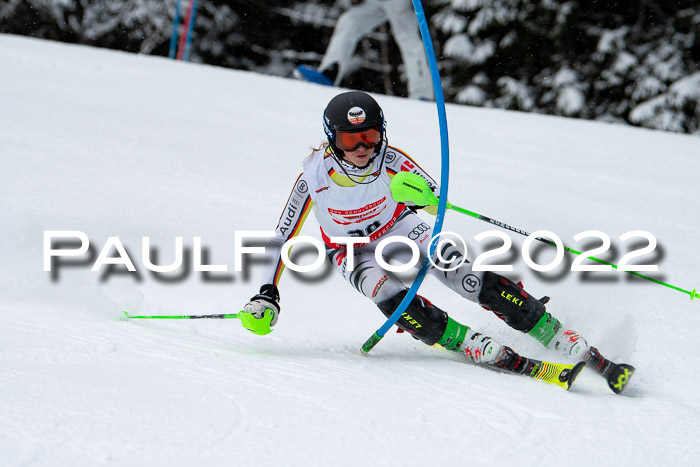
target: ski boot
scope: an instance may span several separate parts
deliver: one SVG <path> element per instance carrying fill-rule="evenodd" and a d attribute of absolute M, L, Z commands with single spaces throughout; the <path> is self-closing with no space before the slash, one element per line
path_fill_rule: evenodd
<path fill-rule="evenodd" d="M 614 393 L 619 394 L 624 390 L 635 370 L 633 366 L 626 364 L 617 364 L 603 357 L 597 349 L 588 345 L 585 339 L 574 330 L 565 328 L 561 323 L 549 313 L 545 312 L 541 319 L 529 333 L 549 349 L 555 350 L 576 361 L 584 361 L 597 373 L 605 378 L 610 388 Z"/>
<path fill-rule="evenodd" d="M 565 388 L 570 389 L 576 378 L 585 366 L 587 362 L 580 362 L 574 365 L 559 364 L 541 361 L 521 356 L 507 346 L 499 346 L 501 349 L 496 348 L 497 344 L 488 337 L 476 332 L 469 330 L 465 340 L 461 347 L 467 357 L 477 363 L 484 363 L 509 372 L 523 375 Z"/>
<path fill-rule="evenodd" d="M 588 345 L 586 341 L 572 329 L 562 330 L 553 338 L 553 348 L 561 352 L 570 358 L 584 361 L 598 374 L 605 378 L 610 389 L 616 394 L 620 394 L 625 388 L 635 370 L 633 366 L 625 363 L 617 364 L 609 360 L 602 356 L 597 348 Z"/>

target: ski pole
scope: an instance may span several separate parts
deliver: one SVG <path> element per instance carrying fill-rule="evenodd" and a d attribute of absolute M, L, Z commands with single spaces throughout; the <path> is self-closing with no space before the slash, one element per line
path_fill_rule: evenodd
<path fill-rule="evenodd" d="M 398 202 L 409 201 L 419 206 L 437 205 L 439 200 L 433 193 L 426 180 L 416 174 L 405 172 L 399 172 L 393 178 L 390 186 L 393 198 Z M 532 235 L 523 230 L 481 214 L 468 210 L 447 202 L 447 208 L 510 231 L 526 236 Z M 634 271 L 622 271 L 638 277 L 690 295 L 691 300 L 700 296 L 696 289 L 689 291 L 639 273 Z M 589 255 L 588 259 L 618 269 L 617 265 L 611 263 Z M 545 238 L 535 237 L 537 241 L 556 247 L 556 243 Z M 564 250 L 577 255 L 582 255 L 580 251 L 562 245 Z"/>
<path fill-rule="evenodd" d="M 128 311 L 123 311 L 124 314 L 127 320 L 130 319 L 230 319 L 234 318 L 235 319 L 239 318 L 239 313 L 231 314 L 218 314 L 196 315 L 162 315 L 140 316 L 129 315 Z"/>
<path fill-rule="evenodd" d="M 133 319 L 240 319 L 243 326 L 255 334 L 264 335 L 273 331 L 270 326 L 273 316 L 273 311 L 269 309 L 264 312 L 263 318 L 257 319 L 251 314 L 243 311 L 232 314 L 216 314 L 194 315 L 140 315 L 136 316 L 130 315 L 127 311 L 123 311 L 126 320 Z"/>

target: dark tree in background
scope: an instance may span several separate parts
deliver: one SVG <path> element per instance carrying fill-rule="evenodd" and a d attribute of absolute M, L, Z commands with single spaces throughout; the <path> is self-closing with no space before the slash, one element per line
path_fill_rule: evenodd
<path fill-rule="evenodd" d="M 696 0 L 645 0 L 634 2 L 614 0 L 424 0 L 439 63 L 446 100 L 458 103 L 619 122 L 672 131 L 700 134 L 700 10 Z M 290 77 L 297 64 L 319 64 L 339 15 L 357 0 L 199 0 L 190 61 Z M 167 57 L 176 0 L 0 0 L 0 32 L 11 33 Z M 398 49 L 387 26 L 361 41 L 344 86 L 376 92 L 406 96 L 406 84 Z M 181 15 L 185 13 L 188 0 L 181 0 Z"/>
<path fill-rule="evenodd" d="M 35 37 L 103 47 L 108 47 L 131 52 L 167 54 L 167 42 L 169 38 L 174 3 L 151 0 L 112 0 L 96 1 L 74 0 L 1 0 L 0 5 L 0 32 L 28 35 Z"/>
<path fill-rule="evenodd" d="M 631 123 L 654 128 L 699 134 L 700 94 L 700 11 L 696 0 L 656 1 L 571 0 L 441 0 L 430 20 L 442 47 L 441 68 L 447 82 L 446 95 L 459 103 Z"/>

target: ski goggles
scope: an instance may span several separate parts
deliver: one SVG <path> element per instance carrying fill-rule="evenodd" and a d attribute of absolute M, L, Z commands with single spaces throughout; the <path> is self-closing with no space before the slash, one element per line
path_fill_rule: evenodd
<path fill-rule="evenodd" d="M 379 144 L 381 140 L 381 134 L 378 128 L 373 128 L 359 132 L 336 131 L 335 139 L 335 143 L 338 148 L 342 150 L 351 152 L 356 150 L 361 146 L 369 149 L 373 148 Z"/>

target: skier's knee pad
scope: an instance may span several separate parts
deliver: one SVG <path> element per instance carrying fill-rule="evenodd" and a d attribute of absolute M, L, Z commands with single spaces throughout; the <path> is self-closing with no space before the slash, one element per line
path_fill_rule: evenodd
<path fill-rule="evenodd" d="M 530 331 L 537 323 L 545 312 L 545 305 L 540 301 L 525 292 L 523 288 L 506 278 L 489 271 L 484 274 L 483 285 L 479 297 L 479 304 L 492 311 L 514 329 L 524 332 Z"/>
<path fill-rule="evenodd" d="M 433 345 L 439 341 L 445 332 L 448 319 L 448 315 L 424 298 L 416 295 L 397 322 L 398 326 L 405 331 L 410 333 L 417 339 L 428 345 Z M 391 316 L 408 292 L 404 290 L 395 295 L 391 298 L 377 304 L 379 308 L 383 313 L 387 317 Z"/>

